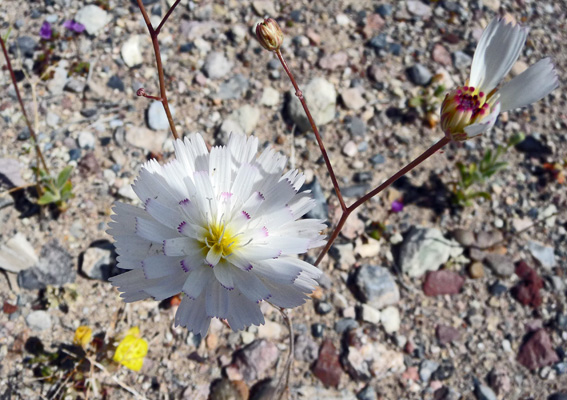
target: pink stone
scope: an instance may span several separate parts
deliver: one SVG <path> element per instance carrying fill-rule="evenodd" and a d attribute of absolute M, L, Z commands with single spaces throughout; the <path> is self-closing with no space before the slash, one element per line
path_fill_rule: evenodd
<path fill-rule="evenodd" d="M 423 286 L 424 293 L 428 296 L 435 296 L 449 294 L 455 294 L 459 293 L 464 283 L 465 279 L 457 273 L 449 270 L 441 270 L 437 271 L 431 271 L 427 273 Z"/>
<path fill-rule="evenodd" d="M 528 334 L 519 351 L 517 359 L 520 364 L 531 370 L 532 370 L 558 362 L 559 358 L 553 347 L 551 340 L 548 334 L 543 328 L 534 333 Z"/>
<path fill-rule="evenodd" d="M 337 350 L 331 339 L 325 339 L 320 348 L 318 360 L 317 360 L 313 369 L 313 374 L 326 386 L 338 387 L 342 373 L 343 373 L 339 359 L 339 355 Z"/>

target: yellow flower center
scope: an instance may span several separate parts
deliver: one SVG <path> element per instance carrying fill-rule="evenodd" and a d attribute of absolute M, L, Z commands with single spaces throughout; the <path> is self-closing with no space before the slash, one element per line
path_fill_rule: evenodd
<path fill-rule="evenodd" d="M 223 222 L 211 222 L 208 227 L 208 231 L 203 240 L 205 245 L 203 250 L 207 258 L 213 267 L 218 261 L 213 263 L 209 258 L 214 255 L 211 260 L 228 257 L 238 245 L 239 240 L 237 235 L 236 235 L 229 229 L 226 226 Z"/>

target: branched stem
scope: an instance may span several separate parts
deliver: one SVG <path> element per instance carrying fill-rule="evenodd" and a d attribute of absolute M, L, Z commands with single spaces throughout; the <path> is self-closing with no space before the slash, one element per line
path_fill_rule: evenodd
<path fill-rule="evenodd" d="M 299 87 L 280 50 L 274 51 L 288 76 L 295 90 L 295 95 L 297 96 L 301 103 L 314 133 L 319 146 L 336 193 L 343 211 L 344 212 L 347 208 L 339 187 L 338 182 L 321 137 L 319 131 L 307 105 L 302 92 Z"/>
<path fill-rule="evenodd" d="M 171 113 L 167 97 L 164 73 L 163 68 L 158 40 L 158 36 L 164 24 L 174 9 L 181 0 L 177 0 L 168 11 L 160 23 L 157 29 L 153 28 L 152 24 L 143 4 L 142 0 L 136 0 L 142 14 L 150 34 L 155 55 L 159 81 L 160 91 L 160 97 L 144 96 L 161 101 L 163 106 L 173 135 L 175 139 L 179 139 Z"/>
<path fill-rule="evenodd" d="M 397 180 L 420 164 L 450 142 L 451 138 L 443 137 L 423 153 L 393 175 L 380 185 L 359 199 L 345 210 L 343 212 L 340 219 L 325 246 L 318 257 L 314 265 L 317 266 L 321 261 L 332 245 L 335 240 L 338 236 L 347 219 L 352 212 L 361 205 L 387 188 Z"/>
<path fill-rule="evenodd" d="M 30 134 L 33 139 L 36 152 L 46 173 L 49 174 L 49 169 L 39 146 L 37 136 L 27 115 L 27 113 L 18 87 L 17 82 L 11 63 L 5 44 L 4 40 L 0 35 L 0 42 L 13 85 L 15 89 L 16 95 L 25 120 Z"/>

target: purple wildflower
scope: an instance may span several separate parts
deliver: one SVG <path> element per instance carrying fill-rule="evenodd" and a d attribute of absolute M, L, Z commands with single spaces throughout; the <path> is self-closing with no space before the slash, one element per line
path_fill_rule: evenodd
<path fill-rule="evenodd" d="M 400 200 L 394 200 L 391 205 L 391 211 L 395 213 L 401 212 L 403 210 L 404 206 L 403 202 Z"/>
<path fill-rule="evenodd" d="M 46 21 L 44 21 L 40 29 L 39 34 L 42 39 L 47 40 L 51 39 L 52 35 L 52 29 L 50 23 Z"/>
<path fill-rule="evenodd" d="M 76 33 L 81 33 L 85 30 L 85 26 L 83 24 L 76 22 L 72 20 L 67 20 L 63 23 L 63 27 Z"/>

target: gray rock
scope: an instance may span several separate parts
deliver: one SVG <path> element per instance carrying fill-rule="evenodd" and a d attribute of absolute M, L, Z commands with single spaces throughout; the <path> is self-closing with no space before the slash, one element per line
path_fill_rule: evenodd
<path fill-rule="evenodd" d="M 57 128 L 60 120 L 60 117 L 56 114 L 50 111 L 48 111 L 46 115 L 46 124 L 51 128 Z"/>
<path fill-rule="evenodd" d="M 211 52 L 207 57 L 204 64 L 203 68 L 203 72 L 211 79 L 217 79 L 226 77 L 232 69 L 232 63 L 227 59 L 223 53 L 217 52 Z"/>
<path fill-rule="evenodd" d="M 53 95 L 61 95 L 68 80 L 68 65 L 69 65 L 67 60 L 61 60 L 57 65 L 54 70 L 53 77 L 49 80 L 47 85 L 49 92 Z"/>
<path fill-rule="evenodd" d="M 428 18 L 432 15 L 432 11 L 430 6 L 418 0 L 408 0 L 407 3 L 407 9 L 410 14 L 423 18 Z"/>
<path fill-rule="evenodd" d="M 382 310 L 380 317 L 380 320 L 384 329 L 386 333 L 391 334 L 398 331 L 400 328 L 401 322 L 401 318 L 399 310 L 396 307 L 390 306 Z"/>
<path fill-rule="evenodd" d="M 356 396 L 357 400 L 375 400 L 377 399 L 377 395 L 374 389 L 371 385 L 368 385 L 364 388 L 359 392 L 358 392 Z"/>
<path fill-rule="evenodd" d="M 355 116 L 351 118 L 350 118 L 346 124 L 349 131 L 352 137 L 362 137 L 366 134 L 367 128 L 367 127 L 366 123 L 362 119 Z"/>
<path fill-rule="evenodd" d="M 359 198 L 366 194 L 369 191 L 370 187 L 368 184 L 359 184 L 355 185 L 352 185 L 341 189 L 341 193 L 342 193 L 344 197 L 357 198 Z"/>
<path fill-rule="evenodd" d="M 34 52 L 37 45 L 37 41 L 33 38 L 29 36 L 19 36 L 16 41 L 16 50 L 20 56 L 27 57 L 33 57 Z"/>
<path fill-rule="evenodd" d="M 114 251 L 114 247 L 109 241 L 100 241 L 102 242 L 94 243 L 82 254 L 80 266 L 80 272 L 89 278 L 106 281 L 112 276 L 116 275 L 119 271 L 116 267 L 116 261 Z"/>
<path fill-rule="evenodd" d="M 455 257 L 461 254 L 463 250 L 456 241 L 446 239 L 438 229 L 413 227 L 405 238 L 401 246 L 399 257 L 399 263 L 403 272 L 412 277 L 419 277 L 428 271 L 436 271 L 442 265 L 448 261 L 450 257 Z"/>
<path fill-rule="evenodd" d="M 493 390 L 486 386 L 480 384 L 476 384 L 475 387 L 474 393 L 477 399 L 480 400 L 497 400 L 497 397 Z"/>
<path fill-rule="evenodd" d="M 335 259 L 337 263 L 339 268 L 343 270 L 350 270 L 352 266 L 356 263 L 356 259 L 354 253 L 354 247 L 352 243 L 345 243 L 343 244 L 334 244 L 329 251 L 329 255 Z"/>
<path fill-rule="evenodd" d="M 315 78 L 304 87 L 303 94 L 308 105 L 314 120 L 319 128 L 320 127 L 332 121 L 335 118 L 337 93 L 333 84 L 322 78 Z M 298 126 L 303 132 L 311 129 L 310 125 L 300 102 L 293 92 L 289 97 L 288 110 L 289 116 Z"/>
<path fill-rule="evenodd" d="M 567 392 L 560 393 L 558 392 L 549 396 L 547 400 L 567 400 Z"/>
<path fill-rule="evenodd" d="M 472 63 L 472 57 L 471 57 L 467 54 L 461 51 L 457 51 L 452 54 L 452 59 L 454 67 L 458 69 L 464 69 L 469 67 Z"/>
<path fill-rule="evenodd" d="M 229 379 L 224 378 L 215 381 L 212 383 L 209 396 L 208 398 L 211 400 L 244 400 L 238 389 Z"/>
<path fill-rule="evenodd" d="M 487 249 L 494 246 L 499 243 L 503 241 L 503 234 L 497 230 L 491 231 L 482 231 L 478 233 L 476 240 L 476 245 L 481 249 Z"/>
<path fill-rule="evenodd" d="M 400 295 L 399 290 L 393 278 L 388 269 L 380 266 L 364 265 L 357 270 L 354 280 L 357 294 L 363 302 L 377 309 L 383 308 L 387 306 L 396 304 L 400 299 Z"/>
<path fill-rule="evenodd" d="M 407 69 L 407 73 L 409 78 L 414 84 L 424 86 L 428 85 L 431 80 L 433 76 L 430 70 L 421 64 L 415 64 L 415 65 Z"/>
<path fill-rule="evenodd" d="M 430 379 L 432 374 L 439 368 L 439 363 L 436 362 L 432 360 L 428 360 L 426 359 L 421 362 L 419 369 L 419 373 L 420 379 L 423 382 L 429 382 Z"/>
<path fill-rule="evenodd" d="M 221 84 L 218 91 L 214 96 L 214 97 L 222 100 L 237 99 L 241 98 L 248 89 L 249 85 L 249 81 L 244 75 L 240 74 L 236 74 L 236 75 L 225 81 Z"/>
<path fill-rule="evenodd" d="M 500 276 L 505 277 L 511 276 L 515 272 L 515 267 L 513 262 L 508 256 L 495 253 L 486 253 L 485 260 L 494 273 Z"/>
<path fill-rule="evenodd" d="M 122 58 L 125 64 L 130 68 L 143 64 L 143 57 L 140 45 L 140 35 L 133 35 L 128 38 L 122 45 L 120 50 Z"/>
<path fill-rule="evenodd" d="M 295 342 L 295 346 L 294 351 L 295 359 L 306 362 L 310 363 L 316 360 L 318 356 L 319 346 L 310 336 L 305 334 L 301 334 L 296 337 Z"/>
<path fill-rule="evenodd" d="M 453 236 L 455 240 L 465 247 L 470 247 L 474 245 L 476 241 L 474 233 L 473 231 L 462 229 L 455 229 L 457 230 L 453 231 Z"/>
<path fill-rule="evenodd" d="M 260 111 L 258 108 L 248 105 L 244 105 L 239 108 L 231 113 L 227 119 L 235 121 L 241 128 L 241 131 L 249 135 L 253 132 L 259 120 L 260 116 Z"/>
<path fill-rule="evenodd" d="M 357 321 L 351 318 L 343 318 L 334 323 L 334 329 L 337 333 L 341 334 L 345 332 L 346 331 L 353 329 L 358 328 L 359 325 Z"/>
<path fill-rule="evenodd" d="M 73 259 L 66 249 L 62 247 L 57 239 L 53 239 L 42 247 L 38 262 L 32 267 L 18 273 L 18 285 L 22 288 L 30 290 L 43 289 L 48 286 L 61 287 L 65 284 L 75 282 L 76 274 L 74 267 Z"/>
<path fill-rule="evenodd" d="M 91 4 L 83 7 L 75 14 L 74 20 L 79 23 L 84 24 L 86 32 L 90 35 L 96 35 L 109 23 L 111 18 L 108 12 L 99 7 L 95 5 Z"/>
<path fill-rule="evenodd" d="M 52 326 L 51 316 L 48 312 L 41 310 L 31 311 L 26 318 L 26 322 L 30 329 L 35 331 L 39 331 L 50 330 Z"/>
<path fill-rule="evenodd" d="M 310 190 L 317 205 L 305 215 L 308 218 L 321 219 L 326 220 L 328 217 L 328 209 L 327 200 L 324 193 L 322 188 L 317 178 L 314 178 L 309 184 L 305 184 L 302 188 L 302 190 Z"/>
<path fill-rule="evenodd" d="M 272 369 L 279 357 L 279 351 L 275 344 L 266 340 L 260 339 L 251 343 L 242 349 L 235 352 L 233 356 L 233 362 L 226 370 L 228 377 L 232 380 L 237 377 L 247 382 L 251 382 L 264 377 L 266 373 Z"/>
<path fill-rule="evenodd" d="M 14 158 L 0 158 L 0 185 L 4 184 L 9 187 L 15 187 L 22 186 L 26 183 L 21 177 L 22 164 L 18 160 Z"/>
<path fill-rule="evenodd" d="M 534 258 L 547 270 L 551 270 L 555 265 L 556 261 L 555 259 L 554 248 L 552 247 L 545 246 L 540 243 L 533 241 L 528 241 L 528 249 Z"/>
<path fill-rule="evenodd" d="M 70 78 L 66 83 L 64 89 L 70 92 L 77 93 L 82 93 L 84 90 L 86 85 L 84 81 L 78 79 L 72 78 Z"/>
<path fill-rule="evenodd" d="M 148 125 L 150 129 L 155 130 L 164 130 L 169 128 L 169 122 L 166 114 L 162 104 L 159 100 L 152 102 L 147 110 L 147 115 Z M 175 116 L 175 109 L 171 104 L 169 105 L 172 116 Z"/>

